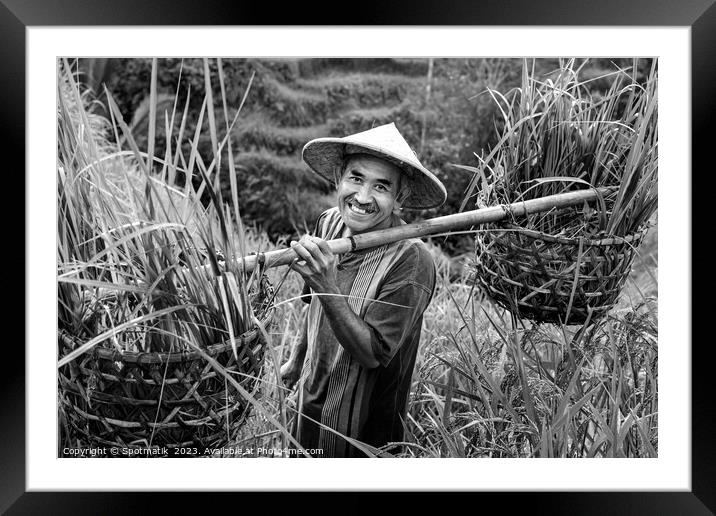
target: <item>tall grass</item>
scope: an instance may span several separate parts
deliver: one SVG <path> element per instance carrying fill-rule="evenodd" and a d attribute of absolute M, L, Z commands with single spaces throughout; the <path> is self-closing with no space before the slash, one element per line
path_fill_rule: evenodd
<path fill-rule="evenodd" d="M 59 369 L 100 345 L 125 352 L 168 352 L 195 351 L 247 401 L 282 449 L 290 445 L 305 453 L 289 433 L 287 412 L 294 407 L 285 400 L 279 369 L 289 333 L 284 334 L 279 350 L 273 348 L 274 337 L 265 323 L 268 312 L 276 309 L 279 321 L 293 322 L 287 298 L 283 297 L 284 307 L 276 307 L 276 295 L 284 283 L 298 305 L 296 281 L 286 281 L 289 270 L 243 272 L 241 256 L 274 248 L 266 235 L 246 227 L 241 221 L 231 137 L 250 87 L 250 80 L 239 106 L 231 110 L 226 100 L 220 61 L 218 67 L 224 128 L 219 127 L 212 97 L 207 93 L 193 135 L 184 135 L 188 110 L 179 115 L 174 101 L 172 112 L 163 112 L 167 140 L 163 159 L 153 153 L 160 101 L 156 83 L 156 59 L 153 63 L 150 87 L 147 151 L 140 151 L 133 134 L 109 92 L 105 92 L 111 120 L 93 114 L 90 93 L 82 88 L 72 65 L 66 59 L 58 64 L 58 289 Z M 230 341 L 237 355 L 238 337 L 253 328 L 261 334 L 269 361 L 249 375 L 255 382 L 251 393 L 243 383 L 248 374 L 228 370 L 205 350 L 211 345 Z M 219 173 L 222 154 L 228 161 L 231 201 L 225 204 L 219 193 Z M 206 166 L 197 148 L 206 120 L 211 137 L 214 159 Z M 186 176 L 183 188 L 172 185 L 180 173 Z M 208 62 L 205 62 L 207 91 L 211 91 Z M 201 203 L 203 193 L 211 199 L 207 207 Z M 370 447 L 355 443 L 372 456 Z M 181 151 L 188 139 L 188 156 Z"/>
<path fill-rule="evenodd" d="M 467 267 L 460 269 L 460 258 L 448 258 L 436 244 L 428 243 L 439 273 L 436 293 L 424 315 L 423 329 L 411 389 L 404 442 L 389 444 L 374 455 L 423 458 L 436 457 L 494 458 L 505 457 L 656 457 L 658 452 L 658 395 L 657 302 L 649 271 L 655 271 L 656 256 L 644 256 L 638 261 L 619 306 L 598 325 L 577 326 L 535 325 L 519 320 L 481 294 L 470 280 Z M 301 279 L 291 274 L 277 297 L 282 321 L 275 344 L 277 353 L 286 359 L 302 325 L 303 304 L 292 301 L 300 292 Z M 281 447 L 280 432 L 259 412 L 248 421 L 234 445 L 244 448 Z M 275 372 L 266 370 L 260 397 L 270 413 L 278 415 L 282 408 Z M 289 426 L 295 415 L 296 390 L 287 395 L 286 412 Z"/>
<path fill-rule="evenodd" d="M 97 345 L 125 352 L 167 352 L 198 351 L 248 402 L 261 411 L 264 406 L 218 362 L 204 352 L 211 345 L 230 341 L 237 355 L 240 335 L 257 326 L 261 330 L 272 303 L 270 287 L 259 270 L 245 277 L 236 258 L 250 249 L 261 252 L 270 247 L 267 237 L 245 228 L 241 222 L 235 187 L 232 205 L 226 205 L 216 192 L 219 156 L 226 147 L 231 157 L 230 129 L 238 118 L 242 105 L 234 109 L 231 118 L 225 101 L 226 136 L 216 140 L 214 160 L 204 165 L 197 149 L 198 134 L 203 124 L 203 112 L 214 109 L 207 98 L 187 157 L 182 151 L 187 110 L 157 113 L 156 59 L 151 80 L 148 148 L 142 153 L 111 95 L 106 96 L 111 120 L 93 114 L 90 92 L 84 90 L 70 63 L 66 60 L 58 63 L 58 160 L 57 173 L 58 195 L 58 327 L 60 331 L 58 368 L 70 363 Z M 157 123 L 166 125 L 166 152 L 163 158 L 154 157 L 154 140 Z M 177 176 L 179 171 L 187 177 L 183 190 L 166 181 Z M 268 418 L 282 435 L 289 435 L 285 426 L 269 414 Z M 204 206 L 200 201 L 203 192 L 209 193 L 210 205 Z M 216 119 L 211 120 L 210 132 L 217 136 Z"/>
<path fill-rule="evenodd" d="M 412 384 L 404 442 L 389 444 L 380 452 L 401 457 L 655 457 L 658 453 L 658 347 L 655 246 L 644 248 L 617 307 L 604 319 L 579 326 L 536 324 L 516 318 L 477 291 L 466 270 L 456 275 L 455 259 L 448 259 L 438 246 L 430 245 L 438 270 L 438 289 L 424 316 L 423 333 Z M 564 227 L 564 219 L 541 217 L 532 221 L 542 229 L 557 233 L 562 230 L 584 234 L 625 234 L 643 226 L 656 207 L 656 67 L 643 85 L 623 69 L 613 73 L 617 79 L 602 98 L 591 97 L 584 82 L 579 82 L 572 62 L 566 62 L 556 76 L 541 83 L 523 78 L 524 105 L 517 91 L 510 104 L 528 130 L 520 143 L 517 122 L 505 129 L 506 138 L 493 154 L 484 159 L 473 186 L 485 190 L 481 202 L 495 203 L 530 198 L 588 186 L 614 186 L 615 192 L 588 226 Z M 274 433 L 257 414 L 246 429 L 241 443 L 271 447 Z M 290 335 L 281 349 L 285 354 L 292 336 L 300 335 L 301 309 L 289 304 L 284 335 Z M 655 233 L 650 231 L 646 240 L 655 242 Z M 275 394 L 267 393 L 265 400 L 277 399 Z M 604 134 L 612 140 L 599 143 Z"/>
<path fill-rule="evenodd" d="M 266 334 L 268 363 L 261 371 L 255 392 L 242 392 L 256 408 L 230 445 L 243 448 L 283 448 L 292 443 L 287 431 L 296 415 L 296 392 L 286 392 L 277 371 L 300 333 L 305 304 L 297 299 L 303 285 L 298 275 L 281 270 L 268 271 L 272 284 L 280 287 L 273 300 L 262 296 L 261 275 L 243 276 L 233 258 L 272 247 L 265 235 L 251 230 L 242 224 L 234 173 L 229 177 L 232 199 L 225 205 L 215 189 L 220 160 L 226 160 L 230 171 L 236 156 L 231 138 L 241 107 L 228 107 L 223 94 L 218 109 L 206 98 L 194 134 L 185 134 L 187 108 L 168 101 L 152 79 L 146 126 L 150 134 L 163 123 L 167 137 L 165 156 L 157 157 L 138 148 L 131 131 L 109 95 L 110 121 L 92 114 L 92 102 L 66 61 L 58 67 L 58 327 L 84 344 L 71 352 L 76 356 L 96 345 L 130 351 L 173 351 L 198 348 L 232 339 L 254 325 L 271 303 L 275 306 L 277 325 Z M 422 340 L 412 385 L 405 443 L 390 445 L 379 451 L 365 446 L 365 454 L 408 457 L 644 457 L 657 455 L 658 377 L 656 306 L 652 289 L 637 289 L 602 324 L 585 327 L 539 326 L 517 320 L 478 293 L 468 278 L 436 245 L 429 245 L 438 267 L 438 290 L 425 314 Z M 640 181 L 622 191 L 620 211 L 629 215 L 613 222 L 619 232 L 651 206 Z M 540 188 L 565 188 L 557 182 L 528 183 L 514 175 L 520 196 L 538 196 Z M 200 130 L 210 128 L 214 158 L 206 165 L 197 150 Z M 639 174 L 656 173 L 646 152 Z M 483 169 L 485 179 L 494 177 L 503 162 Z M 204 191 L 210 196 L 208 207 L 199 202 Z M 174 186 L 175 177 L 187 176 L 183 186 Z M 642 269 L 654 270 L 655 261 L 643 263 Z M 559 103 L 545 96 L 543 106 Z M 639 89 L 630 82 L 622 90 Z M 584 165 L 576 177 L 586 177 Z M 238 379 L 227 374 L 227 384 Z M 72 361 L 65 354 L 60 363 Z"/>
<path fill-rule="evenodd" d="M 475 172 L 462 206 L 476 198 L 478 205 L 509 203 L 589 187 L 613 187 L 614 191 L 595 211 L 587 208 L 578 224 L 575 217 L 552 213 L 533 216 L 525 223 L 527 227 L 552 234 L 595 236 L 600 235 L 627 235 L 644 227 L 657 208 L 658 169 L 657 165 L 658 143 L 657 110 L 658 87 L 656 59 L 642 83 L 637 80 L 638 63 L 635 59 L 631 70 L 619 69 L 597 78 L 582 80 L 580 74 L 587 60 L 578 65 L 574 59 L 561 61 L 557 70 L 543 78 L 534 73 L 534 62 L 524 61 L 521 86 L 504 93 L 491 89 L 487 89 L 500 112 L 503 127 L 498 144 L 478 159 L 478 167 L 462 167 Z M 590 83 L 605 78 L 612 81 L 606 93 L 590 92 Z"/>
<path fill-rule="evenodd" d="M 435 298 L 426 312 L 423 338 L 416 368 L 406 429 L 406 442 L 400 456 L 417 457 L 655 457 L 658 449 L 657 427 L 658 411 L 657 389 L 658 371 L 656 299 L 650 297 L 640 298 L 635 305 L 613 311 L 602 323 L 574 326 L 540 325 L 516 319 L 507 311 L 476 294 L 466 275 L 461 280 L 451 282 L 443 275 Z"/>
<path fill-rule="evenodd" d="M 68 62 L 59 66 L 58 117 L 58 291 L 60 311 L 59 325 L 80 339 L 99 344 L 103 334 L 122 350 L 152 352 L 185 349 L 187 338 L 201 347 L 237 337 L 252 327 L 251 315 L 261 315 L 261 279 L 257 274 L 245 279 L 238 269 L 239 265 L 234 259 L 247 245 L 236 202 L 233 209 L 222 202 L 211 185 L 216 159 L 208 167 L 202 163 L 194 147 L 189 157 L 190 168 L 178 142 L 171 142 L 172 132 L 167 132 L 167 151 L 163 160 L 153 156 L 154 131 L 158 114 L 153 110 L 149 126 L 149 149 L 141 153 L 113 98 L 107 97 L 112 116 L 111 122 L 89 114 L 83 94 Z M 190 180 L 183 192 L 160 179 L 166 176 L 175 176 L 179 169 L 190 177 L 199 174 L 202 184 L 196 192 Z M 117 138 L 121 131 L 130 151 L 112 145 L 107 137 L 112 134 Z M 202 189 L 209 191 L 211 204 L 206 208 L 199 202 Z M 111 331 L 126 321 L 135 321 L 126 331 Z M 152 73 L 151 96 L 156 101 L 156 73 Z M 177 114 L 164 112 L 164 121 L 168 126 Z M 89 348 L 83 347 L 73 351 L 71 357 Z M 227 137 L 221 144 L 231 147 Z"/>
<path fill-rule="evenodd" d="M 517 318 L 476 292 L 470 277 L 451 282 L 445 277 L 426 315 L 426 338 L 416 375 L 406 433 L 405 456 L 458 457 L 655 457 L 658 449 L 658 401 L 657 302 L 655 296 L 655 252 L 638 259 L 629 289 L 606 318 L 577 326 L 538 324 Z M 499 108 L 504 126 L 498 144 L 479 158 L 478 167 L 463 167 L 475 173 L 462 206 L 472 201 L 481 206 L 509 203 L 589 187 L 612 187 L 612 194 L 604 197 L 595 209 L 588 206 L 576 210 L 535 215 L 519 222 L 524 227 L 559 236 L 623 236 L 646 228 L 657 207 L 657 74 L 655 61 L 645 81 L 637 81 L 635 61 L 631 71 L 619 69 L 610 74 L 611 85 L 604 94 L 590 93 L 588 81 L 579 80 L 582 65 L 566 59 L 554 73 L 540 79 L 525 60 L 521 86 L 507 93 L 487 90 Z M 634 282 L 635 274 L 652 278 L 654 284 L 642 289 Z"/>

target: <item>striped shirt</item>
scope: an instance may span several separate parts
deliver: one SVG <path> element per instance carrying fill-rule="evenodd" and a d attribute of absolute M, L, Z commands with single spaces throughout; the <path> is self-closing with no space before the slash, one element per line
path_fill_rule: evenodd
<path fill-rule="evenodd" d="M 365 456 L 362 452 L 335 433 L 314 423 L 312 419 L 346 436 L 376 447 L 403 440 L 403 425 L 421 331 L 423 313 L 431 299 L 435 286 L 435 266 L 425 244 L 416 238 L 374 248 L 350 252 L 339 257 L 336 274 L 338 288 L 347 298 L 349 306 L 370 327 L 372 351 L 380 366 L 372 369 L 365 368 L 339 344 L 316 296 L 311 296 L 306 318 L 308 345 L 302 372 L 299 403 L 300 409 L 292 432 L 304 448 L 319 448 L 323 450 L 321 457 L 346 457 Z M 340 237 L 345 227 L 337 208 L 332 208 L 319 216 L 314 235 L 326 240 Z M 399 217 L 393 216 L 392 226 L 405 224 Z M 304 295 L 311 291 L 304 285 Z"/>

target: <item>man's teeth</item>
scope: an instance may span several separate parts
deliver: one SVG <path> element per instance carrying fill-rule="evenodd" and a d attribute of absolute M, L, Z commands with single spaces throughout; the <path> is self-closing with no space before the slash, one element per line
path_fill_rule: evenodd
<path fill-rule="evenodd" d="M 366 214 L 372 213 L 372 210 L 366 210 L 356 206 L 352 204 L 349 205 L 349 206 L 351 210 L 359 214 L 365 215 Z"/>

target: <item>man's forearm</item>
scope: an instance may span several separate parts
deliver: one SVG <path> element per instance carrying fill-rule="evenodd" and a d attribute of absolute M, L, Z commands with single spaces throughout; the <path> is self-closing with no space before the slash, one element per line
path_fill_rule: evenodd
<path fill-rule="evenodd" d="M 353 312 L 345 297 L 341 296 L 337 289 L 329 294 L 337 295 L 318 296 L 334 333 L 340 344 L 357 360 L 364 366 L 368 368 L 373 368 L 379 365 L 374 355 L 371 343 L 372 334 L 368 325 Z"/>

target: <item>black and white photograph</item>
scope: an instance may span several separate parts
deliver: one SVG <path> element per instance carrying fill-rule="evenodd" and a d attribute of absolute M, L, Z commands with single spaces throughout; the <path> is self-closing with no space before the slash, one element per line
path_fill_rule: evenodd
<path fill-rule="evenodd" d="M 25 356 L 7 347 L 0 454 L 5 464 L 0 511 L 59 513 L 143 513 L 157 498 L 192 513 L 190 499 L 205 507 L 262 500 L 274 509 L 304 506 L 303 492 L 341 492 L 349 506 L 374 506 L 361 495 L 394 491 L 438 494 L 438 503 L 463 504 L 451 493 L 491 497 L 508 512 L 551 510 L 553 514 L 658 513 L 708 514 L 713 461 L 704 338 L 692 338 L 691 242 L 691 211 L 705 202 L 691 201 L 692 162 L 708 148 L 711 60 L 697 4 L 652 13 L 609 4 L 609 12 L 585 6 L 525 5 L 514 15 L 477 17 L 457 7 L 449 14 L 415 4 L 411 25 L 398 25 L 389 5 L 372 19 L 362 7 L 343 25 L 291 25 L 284 10 L 269 25 L 242 23 L 213 4 L 172 9 L 129 2 L 109 14 L 88 4 L 81 11 L 9 9 L 21 23 L 1 37 L 18 45 L 18 65 L 1 77 L 4 140 L 21 157 L 19 134 L 26 140 Z"/>
<path fill-rule="evenodd" d="M 524 57 L 119 57 L 95 58 L 63 56 L 56 59 L 57 211 L 57 458 L 484 458 L 638 459 L 659 457 L 658 193 L 659 173 L 659 60 L 658 56 Z"/>

